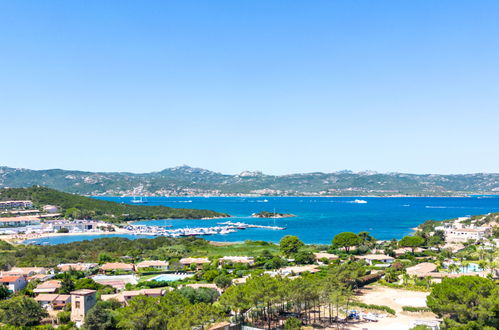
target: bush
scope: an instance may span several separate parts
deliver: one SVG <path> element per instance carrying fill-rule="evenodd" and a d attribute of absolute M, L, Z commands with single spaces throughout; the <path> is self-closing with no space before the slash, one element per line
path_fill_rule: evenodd
<path fill-rule="evenodd" d="M 287 319 L 284 324 L 284 329 L 287 330 L 297 330 L 301 329 L 302 322 L 298 319 L 298 318 L 292 317 L 288 319 Z"/>
<path fill-rule="evenodd" d="M 352 302 L 351 305 L 353 306 L 357 306 L 363 308 L 369 309 L 378 310 L 384 311 L 390 314 L 394 315 L 396 314 L 395 310 L 394 310 L 388 306 L 383 305 L 379 305 L 367 304 L 359 302 Z"/>
<path fill-rule="evenodd" d="M 67 311 L 62 311 L 57 314 L 57 318 L 59 323 L 62 324 L 68 323 L 70 320 L 71 312 Z"/>

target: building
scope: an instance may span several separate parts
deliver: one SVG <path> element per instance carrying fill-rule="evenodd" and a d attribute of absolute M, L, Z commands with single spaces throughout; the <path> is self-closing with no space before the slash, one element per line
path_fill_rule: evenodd
<path fill-rule="evenodd" d="M 130 300 L 135 297 L 142 295 L 149 297 L 157 297 L 164 296 L 166 290 L 162 288 L 154 288 L 152 289 L 146 289 L 130 291 L 124 291 L 119 293 L 113 294 L 102 295 L 100 299 L 104 301 L 111 300 L 116 300 L 122 304 L 127 305 Z"/>
<path fill-rule="evenodd" d="M 128 283 L 134 285 L 138 284 L 137 276 L 133 275 L 96 275 L 91 278 L 96 282 L 103 285 L 108 285 L 118 290 L 123 290 Z"/>
<path fill-rule="evenodd" d="M 395 256 L 398 257 L 403 255 L 407 253 L 412 253 L 412 249 L 407 247 L 403 247 L 394 250 Z M 418 247 L 417 246 L 414 250 L 415 253 L 419 253 L 425 251 L 425 249 Z"/>
<path fill-rule="evenodd" d="M 241 263 L 251 265 L 255 264 L 254 263 L 254 259 L 253 257 L 241 256 L 225 256 L 219 259 L 219 264 L 223 264 L 227 262 L 236 263 Z"/>
<path fill-rule="evenodd" d="M 70 232 L 78 232 L 93 231 L 97 231 L 99 225 L 103 225 L 98 222 L 90 220 L 76 220 L 72 221 L 62 220 L 51 220 L 45 221 L 46 227 L 51 231 L 59 231 L 62 229 L 68 230 Z M 49 216 L 54 216 L 57 214 L 52 214 Z"/>
<path fill-rule="evenodd" d="M 33 207 L 33 203 L 31 201 L 27 200 L 17 200 L 13 201 L 1 201 L 0 204 L 0 209 L 20 208 L 31 208 Z"/>
<path fill-rule="evenodd" d="M 109 271 L 118 271 L 131 272 L 135 271 L 135 266 L 132 264 L 122 263 L 116 262 L 118 263 L 109 263 L 103 264 L 100 268 L 100 270 L 104 272 Z"/>
<path fill-rule="evenodd" d="M 71 296 L 69 295 L 57 294 L 40 294 L 34 299 L 38 302 L 45 308 L 47 309 L 58 310 L 64 308 L 71 300 Z"/>
<path fill-rule="evenodd" d="M 47 212 L 48 213 L 57 213 L 58 211 L 58 207 L 53 205 L 46 205 L 42 207 L 43 211 Z"/>
<path fill-rule="evenodd" d="M 207 258 L 183 258 L 179 260 L 180 263 L 185 266 L 189 266 L 194 264 L 196 267 L 196 269 L 202 269 L 203 265 L 208 263 L 211 261 Z"/>
<path fill-rule="evenodd" d="M 153 268 L 159 270 L 167 270 L 168 268 L 168 262 L 160 260 L 145 260 L 135 265 L 136 269 L 147 268 Z"/>
<path fill-rule="evenodd" d="M 89 271 L 94 268 L 95 268 L 99 265 L 98 264 L 92 263 L 68 263 L 64 264 L 60 264 L 56 266 L 58 267 L 61 272 L 65 272 L 73 270 L 76 271 Z"/>
<path fill-rule="evenodd" d="M 27 226 L 40 225 L 40 218 L 37 216 L 19 216 L 15 217 L 0 217 L 0 227 L 20 227 Z"/>
<path fill-rule="evenodd" d="M 9 270 L 9 271 L 2 273 L 4 274 L 15 275 L 19 275 L 28 277 L 33 276 L 37 274 L 46 274 L 48 273 L 48 269 L 41 267 L 14 267 Z"/>
<path fill-rule="evenodd" d="M 54 293 L 58 291 L 60 289 L 61 285 L 61 281 L 59 280 L 49 280 L 47 281 L 39 284 L 33 291 L 35 293 Z"/>
<path fill-rule="evenodd" d="M 317 265 L 305 265 L 301 266 L 292 266 L 281 268 L 276 271 L 270 271 L 264 272 L 269 274 L 272 276 L 279 275 L 284 276 L 288 276 L 299 275 L 305 272 L 315 273 L 319 271 L 319 269 Z"/>
<path fill-rule="evenodd" d="M 321 261 L 325 259 L 329 261 L 335 260 L 340 258 L 337 255 L 321 251 L 322 252 L 314 253 L 314 257 L 317 262 Z"/>
<path fill-rule="evenodd" d="M 395 259 L 392 257 L 386 255 L 380 254 L 367 254 L 369 255 L 359 256 L 354 257 L 358 259 L 365 260 L 369 265 L 373 265 L 374 263 L 387 264 L 392 264 Z"/>
<path fill-rule="evenodd" d="M 71 293 L 71 321 L 76 323 L 77 328 L 82 325 L 86 314 L 96 303 L 97 299 L 96 298 L 96 290 L 82 289 L 81 290 L 73 291 Z"/>
<path fill-rule="evenodd" d="M 5 285 L 10 292 L 15 293 L 16 293 L 26 287 L 27 283 L 26 277 L 17 275 L 12 275 L 10 276 L 4 276 L 0 277 L 0 283 L 1 285 Z"/>
<path fill-rule="evenodd" d="M 430 276 L 429 273 L 435 272 L 437 268 L 436 264 L 424 262 L 411 267 L 408 267 L 406 270 L 407 274 L 412 276 L 416 276 L 421 278 L 423 277 Z"/>
<path fill-rule="evenodd" d="M 486 237 L 490 232 L 490 228 L 486 227 L 479 227 L 475 228 L 466 228 L 450 229 L 445 231 L 445 237 L 446 241 L 453 242 L 466 242 L 469 240 L 479 240 Z"/>

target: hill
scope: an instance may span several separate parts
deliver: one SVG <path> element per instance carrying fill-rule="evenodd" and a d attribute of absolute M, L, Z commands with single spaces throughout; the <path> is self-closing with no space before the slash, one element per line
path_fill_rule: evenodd
<path fill-rule="evenodd" d="M 240 195 L 285 195 L 289 196 L 304 195 L 356 196 L 363 195 L 377 195 L 382 196 L 397 195 L 444 196 L 457 196 L 461 195 L 499 193 L 499 174 L 472 174 L 450 175 L 362 172 L 357 173 L 346 171 L 327 173 L 320 172 L 277 176 L 264 174 L 260 172 L 243 172 L 237 175 L 229 175 L 187 166 L 180 166 L 157 172 L 139 174 L 122 172 L 90 172 L 55 169 L 49 170 L 35 170 L 0 167 L 0 187 L 28 187 L 34 185 L 41 185 L 67 192 L 86 195 L 127 196 L 138 195 L 147 196 Z"/>
<path fill-rule="evenodd" d="M 226 217 L 229 215 L 208 210 L 187 209 L 173 208 L 162 206 L 134 205 L 121 204 L 109 201 L 104 201 L 91 198 L 58 191 L 53 189 L 38 186 L 34 186 L 29 188 L 8 188 L 0 189 L 0 201 L 11 200 L 31 200 L 38 207 L 48 204 L 58 206 L 62 211 L 68 215 L 73 215 L 77 218 L 103 220 L 117 222 L 132 220 L 153 219 L 170 219 L 180 218 L 195 219 L 221 217 Z"/>

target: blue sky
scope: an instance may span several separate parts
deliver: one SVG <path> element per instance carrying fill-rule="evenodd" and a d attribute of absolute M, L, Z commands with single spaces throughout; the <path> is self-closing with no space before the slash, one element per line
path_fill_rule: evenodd
<path fill-rule="evenodd" d="M 499 172 L 499 1 L 243 1 L 121 1 L 0 1 L 0 136 L 2 143 L 0 165 L 38 169 L 55 168 L 107 171 L 148 172 L 183 164 L 229 173 L 237 173 L 243 170 L 259 170 L 273 174 L 316 171 L 330 172 L 345 169 L 429 173 Z"/>

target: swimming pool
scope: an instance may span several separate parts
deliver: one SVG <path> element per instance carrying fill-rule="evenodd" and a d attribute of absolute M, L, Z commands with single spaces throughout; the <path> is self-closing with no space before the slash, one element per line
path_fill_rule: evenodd
<path fill-rule="evenodd" d="M 180 280 L 187 278 L 192 276 L 192 274 L 161 274 L 149 280 L 152 281 L 168 281 L 168 282 Z"/>

